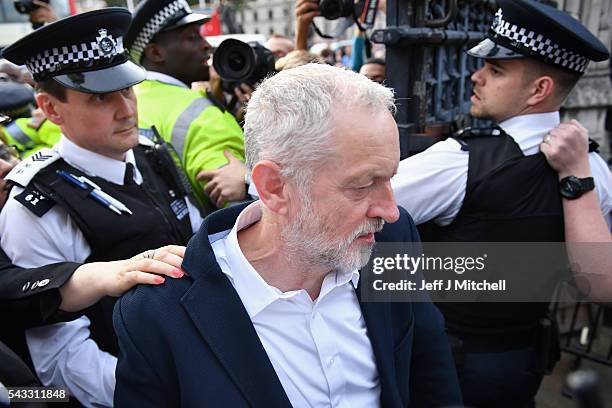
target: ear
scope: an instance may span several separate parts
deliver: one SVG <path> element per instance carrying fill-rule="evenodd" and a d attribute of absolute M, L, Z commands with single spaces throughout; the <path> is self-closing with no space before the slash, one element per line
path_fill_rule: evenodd
<path fill-rule="evenodd" d="M 148 61 L 157 64 L 165 63 L 167 54 L 165 47 L 162 46 L 157 43 L 151 42 L 146 45 L 144 51 L 144 55 Z"/>
<path fill-rule="evenodd" d="M 262 160 L 255 165 L 251 174 L 251 180 L 255 185 L 260 199 L 264 204 L 268 208 L 273 212 L 284 215 L 288 213 L 290 201 L 287 189 L 287 183 L 281 175 L 281 169 L 278 164 L 269 160 Z"/>
<path fill-rule="evenodd" d="M 549 76 L 543 76 L 539 77 L 532 82 L 532 87 L 530 90 L 531 94 L 527 101 L 527 106 L 534 106 L 540 104 L 551 97 L 555 85 L 553 79 Z"/>
<path fill-rule="evenodd" d="M 48 120 L 59 126 L 61 126 L 64 122 L 64 120 L 61 113 L 58 109 L 59 102 L 56 98 L 49 94 L 45 92 L 41 92 L 36 95 L 36 101 L 38 106 L 43 112 Z"/>

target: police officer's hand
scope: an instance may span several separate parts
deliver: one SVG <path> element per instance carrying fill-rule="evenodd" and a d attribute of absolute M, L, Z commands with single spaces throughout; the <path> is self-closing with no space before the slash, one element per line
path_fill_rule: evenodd
<path fill-rule="evenodd" d="M 58 17 L 55 12 L 52 6 L 45 2 L 38 0 L 33 0 L 33 4 L 39 7 L 29 13 L 29 18 L 32 23 L 51 23 L 58 20 Z"/>
<path fill-rule="evenodd" d="M 105 296 L 120 296 L 137 284 L 145 284 L 158 285 L 165 282 L 165 276 L 176 278 L 182 278 L 185 273 L 180 269 L 185 251 L 185 246 L 168 245 L 154 250 L 146 251 L 127 260 L 107 262 L 97 262 L 85 264 L 79 267 L 68 281 L 59 289 L 63 299 L 59 309 L 70 312 L 81 310 L 92 305 Z"/>
<path fill-rule="evenodd" d="M 549 163 L 558 173 L 560 179 L 571 175 L 582 178 L 587 177 L 591 175 L 588 159 L 588 131 L 576 119 L 571 121 L 562 123 L 552 130 L 544 137 L 544 141 L 540 146 L 541 151 L 546 157 Z"/>
<path fill-rule="evenodd" d="M 308 33 L 310 25 L 315 17 L 320 15 L 319 6 L 319 0 L 297 0 L 295 10 L 296 25 L 295 32 L 295 39 L 296 49 L 307 50 Z"/>
<path fill-rule="evenodd" d="M 247 169 L 245 165 L 229 151 L 223 152 L 230 163 L 217 169 L 213 170 L 206 170 L 199 173 L 197 177 L 198 181 L 207 181 L 204 190 L 219 209 L 224 206 L 227 202 L 244 200 L 247 195 L 245 180 Z"/>

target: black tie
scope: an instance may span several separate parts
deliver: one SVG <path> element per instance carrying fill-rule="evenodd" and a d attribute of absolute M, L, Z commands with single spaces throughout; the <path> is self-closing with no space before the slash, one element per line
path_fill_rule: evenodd
<path fill-rule="evenodd" d="M 124 185 L 134 185 L 136 184 L 134 180 L 134 167 L 132 163 L 126 163 L 126 168 L 124 178 Z"/>

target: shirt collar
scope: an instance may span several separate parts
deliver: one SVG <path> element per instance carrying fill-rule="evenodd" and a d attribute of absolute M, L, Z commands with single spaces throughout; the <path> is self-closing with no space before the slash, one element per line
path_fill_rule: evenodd
<path fill-rule="evenodd" d="M 250 317 L 252 319 L 269 305 L 278 300 L 292 298 L 302 291 L 300 290 L 284 292 L 268 284 L 246 259 L 240 248 L 237 237 L 237 232 L 261 220 L 262 212 L 260 207 L 261 203 L 257 201 L 246 207 L 239 215 L 234 226 L 224 240 L 224 260 L 229 268 L 222 268 L 223 272 L 230 278 Z M 320 299 L 336 287 L 344 285 L 349 282 L 357 289 L 360 273 L 356 270 L 344 273 L 331 272 L 325 277 L 319 298 Z"/>
<path fill-rule="evenodd" d="M 521 147 L 526 154 L 530 154 L 537 153 L 545 135 L 553 128 L 557 126 L 560 122 L 559 111 L 553 112 L 530 114 L 513 117 L 498 124 L 508 135 L 512 136 Z"/>
<path fill-rule="evenodd" d="M 146 76 L 146 80 L 152 80 L 161 82 L 172 85 L 178 86 L 184 88 L 190 89 L 188 85 L 174 77 L 160 72 L 152 71 L 147 71 Z"/>
<path fill-rule="evenodd" d="M 67 163 L 89 175 L 100 177 L 112 183 L 123 186 L 126 167 L 126 163 L 131 163 L 134 167 L 134 179 L 137 184 L 142 184 L 142 176 L 136 165 L 134 153 L 132 149 L 127 151 L 125 161 L 119 161 L 82 148 L 63 135 L 55 146 L 55 149 Z"/>

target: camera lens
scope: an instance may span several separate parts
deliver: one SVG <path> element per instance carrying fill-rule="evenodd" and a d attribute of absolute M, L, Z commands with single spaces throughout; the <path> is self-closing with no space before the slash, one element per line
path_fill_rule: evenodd
<path fill-rule="evenodd" d="M 274 54 L 269 50 L 257 43 L 247 43 L 234 39 L 225 39 L 217 48 L 213 56 L 213 66 L 223 81 L 224 87 L 233 93 L 233 88 L 240 83 L 253 85 L 262 79 L 269 73 L 274 71 Z"/>
<path fill-rule="evenodd" d="M 320 0 L 319 9 L 320 7 L 321 16 L 329 20 L 335 20 L 341 17 L 348 17 L 354 14 L 354 2 L 351 0 Z"/>
<path fill-rule="evenodd" d="M 256 65 L 256 61 L 254 53 L 251 47 L 247 44 L 238 40 L 232 39 L 225 39 L 216 50 L 213 56 L 213 65 L 215 69 L 222 78 L 234 81 L 242 81 L 252 73 Z"/>
<path fill-rule="evenodd" d="M 230 53 L 229 54 L 227 58 L 227 64 L 230 69 L 234 71 L 239 71 L 245 66 L 246 62 L 244 55 L 239 52 L 234 51 Z"/>

